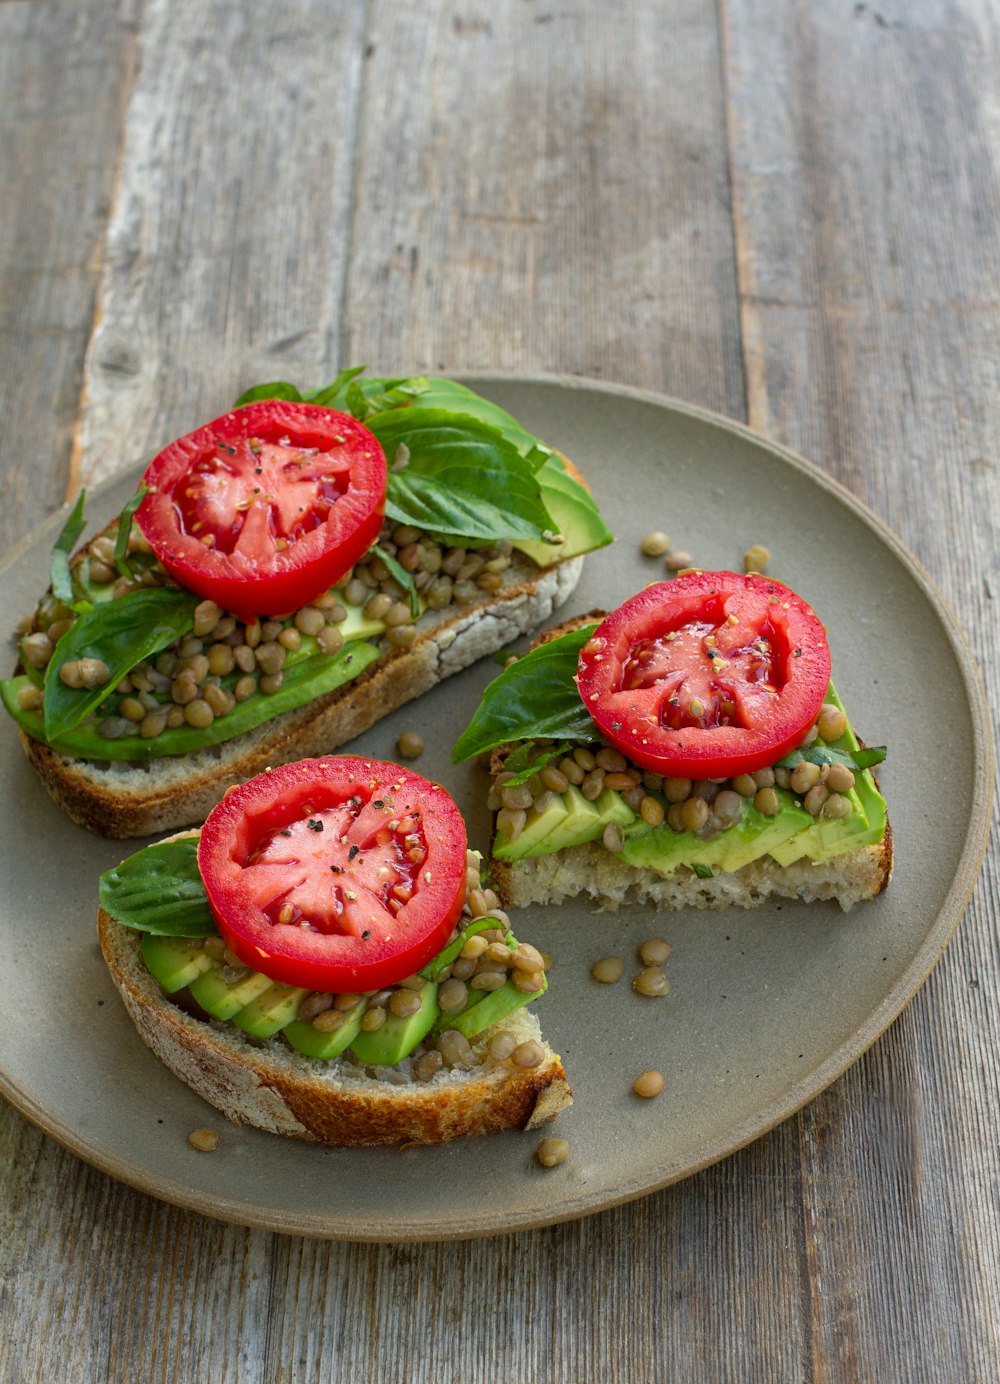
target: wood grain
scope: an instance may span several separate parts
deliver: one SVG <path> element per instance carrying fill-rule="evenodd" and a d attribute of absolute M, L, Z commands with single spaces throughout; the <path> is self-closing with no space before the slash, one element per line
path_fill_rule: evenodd
<path fill-rule="evenodd" d="M 663 390 L 749 421 L 808 454 L 867 500 L 912 545 L 963 617 L 998 705 L 998 342 L 1000 18 L 986 0 L 883 0 L 805 6 L 774 0 L 649 0 L 626 7 L 446 0 L 356 3 L 158 0 L 17 3 L 1 5 L 0 316 L 4 327 L 0 542 L 13 543 L 75 480 L 105 476 L 213 413 L 253 380 L 288 376 L 312 384 L 351 360 L 391 369 L 503 368 L 581 373 Z M 327 1244 L 225 1226 L 142 1197 L 82 1165 L 5 1108 L 0 1111 L 0 1371 L 6 1379 L 295 1380 L 573 1381 L 990 1381 L 1000 1354 L 1000 1248 L 997 1227 L 997 862 L 995 850 L 960 933 L 925 989 L 869 1056 L 793 1120 L 738 1155 L 673 1189 L 585 1221 L 504 1240 L 410 1247 Z"/>
<path fill-rule="evenodd" d="M 3 92 L 3 139 L 0 143 L 0 339 L 0 403 L 2 407 L 4 464 L 0 476 L 0 547 L 4 550 L 61 502 L 80 409 L 85 344 L 93 314 L 124 113 L 134 74 L 137 18 L 141 0 L 84 6 L 54 0 L 44 4 L 7 3 L 0 11 L 0 88 Z"/>
<path fill-rule="evenodd" d="M 786 24 L 762 23 L 763 5 L 727 5 L 726 34 L 734 203 L 750 422 L 812 456 L 876 508 L 926 564 L 970 636 L 994 706 L 1000 705 L 1000 629 L 996 609 L 1000 491 L 995 441 L 1000 423 L 998 337 L 1000 326 L 1000 161 L 995 110 L 997 19 L 978 5 L 788 7 Z M 802 1115 L 804 1187 L 815 1378 L 988 1379 L 1000 1357 L 997 1225 L 982 1209 L 995 1202 L 1000 1173 L 997 1142 L 986 1134 L 1000 1116 L 994 1061 L 983 1054 L 982 1037 L 1000 1026 L 995 988 L 985 984 L 997 935 L 997 860 L 989 858 L 964 924 L 930 983 L 872 1054 Z M 892 1250 L 901 1243 L 913 1248 L 905 1261 Z"/>

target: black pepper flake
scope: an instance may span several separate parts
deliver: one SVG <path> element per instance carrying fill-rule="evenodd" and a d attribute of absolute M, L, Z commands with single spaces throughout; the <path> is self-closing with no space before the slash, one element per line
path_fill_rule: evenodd
<path fill-rule="evenodd" d="M 361 936 L 362 940 L 369 940 L 371 936 L 371 932 L 369 928 L 362 931 Z"/>
<path fill-rule="evenodd" d="M 384 801 L 380 799 L 375 799 L 377 800 L 373 800 L 373 805 L 378 808 L 383 808 L 385 805 Z"/>
<path fill-rule="evenodd" d="M 254 475 L 261 475 L 263 467 L 254 467 Z"/>
<path fill-rule="evenodd" d="M 335 873 L 339 873 L 343 872 L 341 867 L 333 863 L 330 867 L 331 872 Z"/>
<path fill-rule="evenodd" d="M 354 860 L 354 859 L 360 850 L 359 846 L 353 844 L 349 847 L 348 856 L 349 862 Z"/>
<path fill-rule="evenodd" d="M 292 834 L 290 829 L 282 829 L 279 834 L 285 837 L 290 837 Z"/>
<path fill-rule="evenodd" d="M 801 656 L 802 652 L 802 648 L 795 648 L 793 651 L 793 656 L 797 657 Z"/>
<path fill-rule="evenodd" d="M 321 819 L 309 819 L 307 823 L 308 829 L 309 829 L 315 832 L 322 832 L 324 829 L 324 825 Z"/>
<path fill-rule="evenodd" d="M 612 725 L 612 729 L 616 731 L 620 731 L 622 727 L 622 723 L 616 721 L 611 723 Z"/>

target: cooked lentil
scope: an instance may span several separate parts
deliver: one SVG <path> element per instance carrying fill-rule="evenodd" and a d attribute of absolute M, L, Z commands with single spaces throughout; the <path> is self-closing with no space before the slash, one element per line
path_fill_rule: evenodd
<path fill-rule="evenodd" d="M 662 1091 L 665 1083 L 662 1074 L 653 1068 L 636 1077 L 632 1084 L 632 1089 L 636 1095 L 646 1099 L 656 1098 Z"/>
<path fill-rule="evenodd" d="M 661 531 L 651 531 L 642 538 L 639 545 L 642 555 L 648 557 L 662 557 L 670 550 L 670 541 L 668 535 Z"/>
<path fill-rule="evenodd" d="M 645 997 L 659 997 L 664 995 L 668 992 L 669 986 L 667 978 L 661 966 L 649 966 L 638 973 L 633 981 L 633 991 Z"/>
<path fill-rule="evenodd" d="M 771 554 L 765 545 L 754 544 L 743 554 L 743 562 L 744 572 L 764 573 L 771 560 Z"/>
<path fill-rule="evenodd" d="M 666 962 L 672 950 L 672 946 L 666 939 L 658 938 L 649 938 L 642 942 L 638 950 L 639 956 L 645 967 L 659 966 Z"/>
<path fill-rule="evenodd" d="M 401 733 L 397 741 L 397 752 L 403 759 L 414 759 L 418 757 L 424 752 L 425 744 L 423 737 L 416 731 L 408 730 Z"/>
<path fill-rule="evenodd" d="M 532 1069 L 540 1065 L 544 1060 L 544 1051 L 540 1043 L 534 1040 L 527 1040 L 516 1047 L 511 1055 L 511 1061 L 515 1066 L 525 1069 Z"/>
<path fill-rule="evenodd" d="M 535 1156 L 540 1165 L 546 1168 L 550 1168 L 561 1165 L 569 1155 L 569 1145 L 567 1140 L 551 1136 L 541 1140 L 535 1149 Z"/>
<path fill-rule="evenodd" d="M 206 1127 L 202 1127 L 191 1131 L 186 1140 L 192 1148 L 201 1152 L 212 1152 L 218 1147 L 220 1140 L 216 1131 Z"/>
<path fill-rule="evenodd" d="M 590 974 L 593 979 L 602 984 L 613 984 L 620 980 L 624 971 L 624 963 L 622 959 L 616 956 L 609 956 L 600 959 L 591 966 Z"/>

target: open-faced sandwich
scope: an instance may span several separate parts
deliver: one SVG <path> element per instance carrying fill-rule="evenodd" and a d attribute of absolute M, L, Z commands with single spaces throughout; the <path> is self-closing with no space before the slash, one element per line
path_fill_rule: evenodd
<path fill-rule="evenodd" d="M 844 909 L 885 889 L 891 875 L 892 851 L 886 806 L 870 771 L 886 752 L 863 747 L 831 682 L 831 661 L 825 630 L 812 608 L 785 586 L 757 574 L 691 571 L 643 590 L 610 615 L 596 612 L 550 631 L 488 687 L 475 716 L 455 747 L 455 761 L 492 751 L 491 808 L 495 815 L 489 879 L 507 907 L 556 901 L 585 892 L 607 909 L 639 901 L 666 908 L 752 906 L 773 895 L 809 900 L 836 899 Z"/>
<path fill-rule="evenodd" d="M 72 558 L 83 527 L 82 498 L 54 547 L 51 588 L 21 629 L 19 672 L 0 686 L 5 707 L 19 724 L 24 749 L 51 793 L 75 820 L 109 836 L 138 836 L 201 821 L 229 785 L 270 765 L 331 750 L 441 680 L 548 618 L 576 586 L 584 553 L 612 539 L 575 468 L 496 406 L 450 380 L 360 379 L 348 369 L 329 387 L 304 396 L 285 383 L 254 389 L 228 414 L 172 443 L 152 461 L 132 502 Z"/>
<path fill-rule="evenodd" d="M 545 959 L 532 945 L 517 940 L 493 893 L 481 887 L 478 854 L 467 851 L 465 826 L 446 790 L 397 765 L 347 756 L 308 760 L 275 768 L 228 792 L 201 829 L 148 846 L 101 877 L 98 931 L 102 950 L 123 1001 L 142 1038 L 173 1072 L 236 1123 L 336 1145 L 435 1143 L 463 1135 L 545 1124 L 572 1100 L 560 1060 L 542 1040 L 536 1017 L 525 1007 L 546 990 Z"/>

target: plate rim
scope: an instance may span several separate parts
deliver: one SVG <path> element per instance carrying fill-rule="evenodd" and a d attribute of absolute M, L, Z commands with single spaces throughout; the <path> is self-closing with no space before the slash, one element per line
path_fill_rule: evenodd
<path fill-rule="evenodd" d="M 543 372 L 456 370 L 446 376 L 472 386 L 536 386 L 618 396 L 692 418 L 716 431 L 729 432 L 775 456 L 836 497 L 868 526 L 906 569 L 938 616 L 956 656 L 970 714 L 975 754 L 969 829 L 954 877 L 934 922 L 909 964 L 866 1020 L 827 1058 L 765 1106 L 700 1148 L 696 1159 L 679 1158 L 661 1168 L 662 1177 L 637 1176 L 610 1195 L 579 1193 L 563 1196 L 554 1210 L 510 1224 L 510 1208 L 500 1208 L 485 1217 L 460 1217 L 444 1231 L 428 1229 L 425 1222 L 402 1217 L 386 1222 L 262 1208 L 235 1197 L 210 1196 L 180 1181 L 151 1175 L 141 1164 L 108 1154 L 100 1142 L 88 1139 L 47 1110 L 0 1067 L 0 1096 L 61 1146 L 101 1172 L 144 1194 L 228 1223 L 285 1234 L 361 1243 L 418 1243 L 492 1237 L 564 1223 L 619 1206 L 684 1181 L 754 1142 L 802 1109 L 862 1057 L 908 1005 L 936 965 L 966 912 L 989 845 L 996 755 L 984 678 L 963 626 L 921 562 L 877 513 L 842 483 L 803 456 L 748 425 L 664 393 L 582 376 Z M 0 564 L 0 577 L 70 512 L 67 504 L 35 525 Z M 136 468 L 129 465 L 97 485 L 90 494 L 96 499 Z"/>

